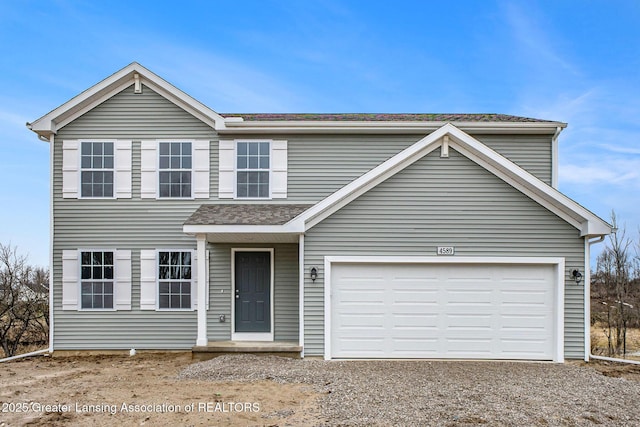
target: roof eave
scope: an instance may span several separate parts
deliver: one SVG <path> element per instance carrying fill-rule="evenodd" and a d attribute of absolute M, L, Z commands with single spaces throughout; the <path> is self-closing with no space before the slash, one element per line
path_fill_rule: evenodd
<path fill-rule="evenodd" d="M 478 122 L 470 121 L 462 122 L 388 121 L 316 121 L 312 120 L 302 121 L 251 121 L 237 120 L 237 117 L 225 118 L 225 125 L 223 129 L 219 129 L 219 133 L 259 133 L 268 132 L 291 133 L 301 132 L 310 133 L 328 133 L 333 132 L 356 133 L 373 133 L 378 132 L 399 133 L 416 132 L 414 133 L 432 132 L 449 123 L 455 124 L 456 128 L 472 133 L 508 133 L 555 134 L 559 128 L 563 129 L 567 127 L 567 123 L 559 122 Z"/>

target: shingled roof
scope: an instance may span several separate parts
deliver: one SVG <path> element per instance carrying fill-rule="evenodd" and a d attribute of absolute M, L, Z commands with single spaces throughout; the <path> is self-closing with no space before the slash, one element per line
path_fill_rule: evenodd
<path fill-rule="evenodd" d="M 281 225 L 288 222 L 312 206 L 313 205 L 293 204 L 223 204 L 221 205 L 202 205 L 187 219 L 184 225 Z"/>
<path fill-rule="evenodd" d="M 237 117 L 241 118 L 246 121 L 363 121 L 367 122 L 384 121 L 417 122 L 508 122 L 516 123 L 531 122 L 540 123 L 553 121 L 501 114 L 396 114 L 358 113 L 348 113 L 342 114 L 338 113 L 324 114 L 288 113 L 277 114 L 267 113 L 221 113 L 220 115 L 226 118 Z"/>

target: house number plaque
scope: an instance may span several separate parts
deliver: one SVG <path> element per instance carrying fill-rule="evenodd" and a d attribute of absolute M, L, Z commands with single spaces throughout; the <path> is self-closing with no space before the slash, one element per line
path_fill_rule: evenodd
<path fill-rule="evenodd" d="M 455 253 L 455 248 L 453 247 L 444 246 L 442 247 L 437 247 L 437 255 L 454 255 Z"/>

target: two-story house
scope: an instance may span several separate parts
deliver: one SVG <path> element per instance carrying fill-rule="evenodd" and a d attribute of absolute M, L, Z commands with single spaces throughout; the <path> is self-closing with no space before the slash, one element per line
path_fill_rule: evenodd
<path fill-rule="evenodd" d="M 51 145 L 51 350 L 205 349 L 250 345 L 270 350 L 285 348 L 309 356 L 332 358 L 462 358 L 562 360 L 589 357 L 589 247 L 612 230 L 606 222 L 558 191 L 557 143 L 565 123 L 496 114 L 219 114 L 136 63 L 132 63 L 27 126 Z"/>

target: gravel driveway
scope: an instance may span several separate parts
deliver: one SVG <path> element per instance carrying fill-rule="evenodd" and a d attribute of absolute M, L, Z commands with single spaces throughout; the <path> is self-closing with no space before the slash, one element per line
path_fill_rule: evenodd
<path fill-rule="evenodd" d="M 179 378 L 219 381 L 235 381 L 248 382 L 266 379 L 281 383 L 307 383 L 323 396 L 317 401 L 322 419 L 315 425 L 338 425 L 467 426 L 471 425 L 562 426 L 600 425 L 611 426 L 640 426 L 640 382 L 605 376 L 591 368 L 577 364 L 528 363 L 521 362 L 395 361 L 332 361 L 287 359 L 273 356 L 225 355 L 208 361 L 190 365 L 179 374 Z"/>

